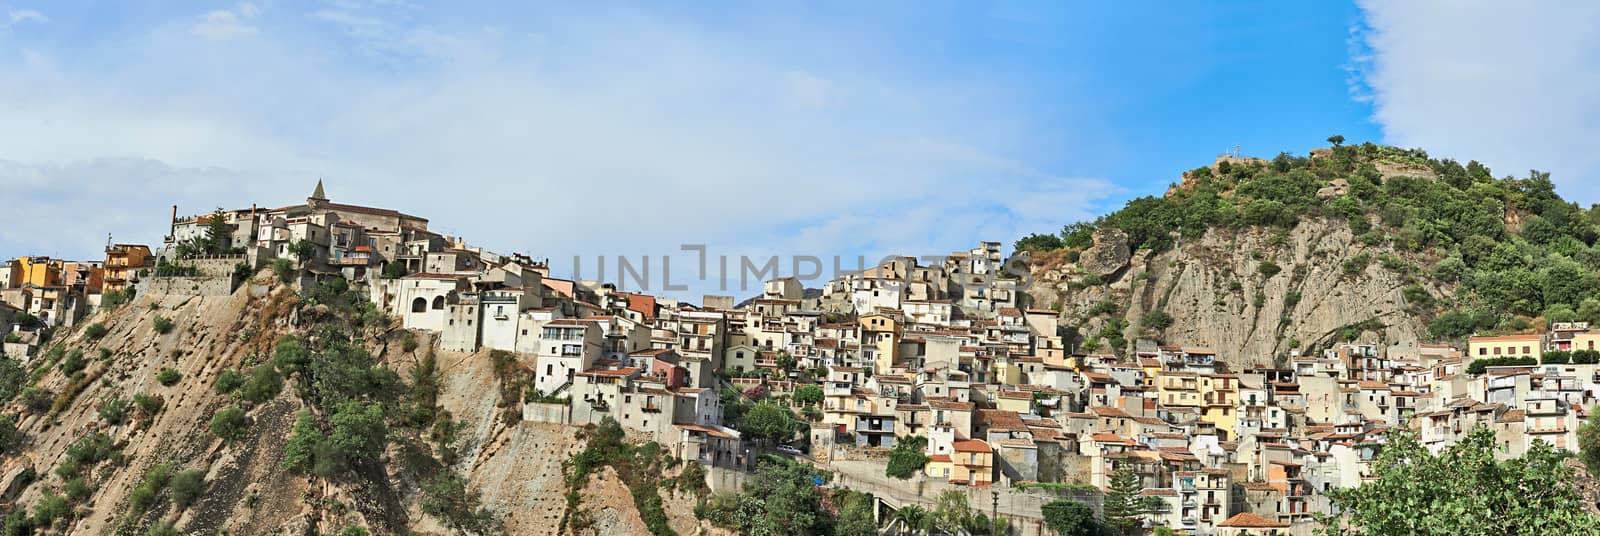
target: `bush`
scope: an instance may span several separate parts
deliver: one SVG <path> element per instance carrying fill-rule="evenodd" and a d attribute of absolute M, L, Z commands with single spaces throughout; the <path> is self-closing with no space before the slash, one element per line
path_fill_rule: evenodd
<path fill-rule="evenodd" d="M 89 497 L 92 493 L 85 480 L 81 476 L 69 479 L 63 485 L 63 494 L 74 503 L 81 503 Z"/>
<path fill-rule="evenodd" d="M 163 316 L 155 316 L 152 320 L 152 324 L 156 332 L 160 334 L 165 334 L 170 333 L 173 328 L 173 321 Z"/>
<path fill-rule="evenodd" d="M 138 407 L 139 412 L 146 417 L 152 416 L 159 412 L 163 404 L 162 399 L 141 392 L 135 394 L 133 397 L 134 404 Z"/>
<path fill-rule="evenodd" d="M 277 396 L 281 390 L 283 382 L 282 376 L 272 366 L 259 366 L 252 373 L 250 380 L 241 387 L 240 392 L 241 398 L 254 404 L 263 403 Z"/>
<path fill-rule="evenodd" d="M 210 431 L 226 442 L 231 443 L 244 437 L 248 427 L 249 421 L 243 409 L 236 406 L 230 406 L 216 413 L 210 423 Z"/>
<path fill-rule="evenodd" d="M 25 408 L 35 412 L 42 412 L 49 409 L 53 401 L 54 395 L 51 391 L 36 387 L 26 387 L 21 392 L 21 400 Z"/>
<path fill-rule="evenodd" d="M 102 338 L 107 334 L 108 330 L 102 323 L 95 323 L 86 327 L 85 331 L 85 335 L 91 339 L 97 340 Z"/>
<path fill-rule="evenodd" d="M 17 418 L 15 415 L 7 414 L 0 414 L 0 453 L 8 452 L 17 446 L 18 439 Z"/>
<path fill-rule="evenodd" d="M 158 373 L 156 378 L 159 383 L 164 386 L 172 386 L 181 380 L 182 374 L 171 368 L 163 368 Z"/>
<path fill-rule="evenodd" d="M 70 376 L 85 369 L 88 364 L 81 350 L 74 350 L 66 355 L 65 359 L 61 362 L 60 367 L 63 374 Z"/>
<path fill-rule="evenodd" d="M 214 391 L 218 394 L 226 395 L 234 392 L 240 388 L 246 381 L 242 374 L 235 370 L 231 369 L 227 369 L 220 373 L 218 378 L 214 384 Z"/>
<path fill-rule="evenodd" d="M 275 260 L 273 264 L 273 270 L 278 279 L 281 283 L 288 284 L 293 282 L 297 274 L 292 262 L 287 259 L 280 258 Z"/>
<path fill-rule="evenodd" d="M 890 452 L 885 474 L 902 480 L 908 479 L 916 475 L 928 463 L 928 458 L 925 454 L 927 439 L 919 436 L 910 436 L 900 440 Z"/>
<path fill-rule="evenodd" d="M 187 507 L 193 504 L 204 492 L 206 488 L 206 484 L 203 471 L 196 469 L 188 469 L 173 475 L 170 485 L 174 502 L 181 507 Z"/>
<path fill-rule="evenodd" d="M 40 500 L 35 506 L 34 521 L 38 526 L 47 527 L 54 525 L 57 520 L 69 519 L 71 515 L 71 510 L 70 506 L 65 498 L 50 491 L 46 490 Z"/>
<path fill-rule="evenodd" d="M 1169 314 L 1162 310 L 1154 310 L 1145 314 L 1140 323 L 1145 327 L 1154 330 L 1164 330 L 1172 325 L 1173 319 Z"/>
<path fill-rule="evenodd" d="M 179 532 L 171 522 L 163 520 L 158 522 L 150 527 L 144 534 L 144 536 L 178 536 Z"/>
<path fill-rule="evenodd" d="M 1258 266 L 1258 272 L 1268 279 L 1281 272 L 1281 267 L 1275 263 L 1270 261 L 1263 261 Z"/>
<path fill-rule="evenodd" d="M 98 411 L 100 418 L 110 425 L 120 425 L 126 421 L 127 414 L 130 407 L 130 402 L 126 399 L 118 397 L 113 397 L 105 400 L 101 405 Z"/>
<path fill-rule="evenodd" d="M 1542 353 L 1541 360 L 1541 364 L 1566 364 L 1570 362 L 1572 358 L 1572 352 L 1560 350 L 1552 350 Z"/>
<path fill-rule="evenodd" d="M 1595 364 L 1600 363 L 1600 350 L 1585 350 L 1574 351 L 1571 357 L 1571 364 Z"/>

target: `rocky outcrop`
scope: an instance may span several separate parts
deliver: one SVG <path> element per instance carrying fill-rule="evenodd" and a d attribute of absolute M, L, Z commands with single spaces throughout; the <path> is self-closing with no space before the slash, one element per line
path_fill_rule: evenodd
<path fill-rule="evenodd" d="M 1077 325 L 1079 334 L 1097 334 L 1106 319 L 1090 313 L 1105 299 L 1120 306 L 1116 314 L 1127 320 L 1126 340 L 1147 337 L 1163 343 L 1213 348 L 1224 359 L 1238 366 L 1271 363 L 1275 358 L 1330 345 L 1342 337 L 1388 346 L 1411 347 L 1426 336 L 1426 318 L 1413 312 L 1402 292 L 1411 279 L 1398 270 L 1384 266 L 1379 258 L 1388 256 L 1412 267 L 1428 267 L 1435 258 L 1397 252 L 1386 246 L 1366 246 L 1357 241 L 1344 221 L 1308 219 L 1290 231 L 1214 229 L 1200 239 L 1186 240 L 1177 248 L 1156 254 L 1140 253 L 1131 257 L 1128 269 L 1096 286 L 1082 286 L 1065 274 L 1090 270 L 1084 261 L 1091 258 L 1086 250 L 1077 266 L 1039 267 L 1027 291 L 1035 307 L 1052 307 L 1062 311 L 1065 326 Z M 1164 310 L 1173 319 L 1169 328 L 1155 331 L 1139 325 L 1147 312 Z M 1423 282 L 1424 289 L 1436 297 L 1452 291 Z"/>
<path fill-rule="evenodd" d="M 1093 235 L 1094 245 L 1084 250 L 1080 256 L 1079 265 L 1084 271 L 1104 276 L 1111 275 L 1121 270 L 1128 265 L 1131 253 L 1128 236 L 1123 230 L 1112 228 L 1102 228 L 1096 230 Z"/>

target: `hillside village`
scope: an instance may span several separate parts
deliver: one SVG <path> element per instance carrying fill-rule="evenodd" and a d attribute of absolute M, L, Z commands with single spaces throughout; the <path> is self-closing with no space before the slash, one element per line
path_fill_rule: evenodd
<path fill-rule="evenodd" d="M 442 351 L 504 351 L 535 372 L 521 411 L 526 421 L 583 425 L 614 419 L 625 430 L 655 440 L 680 458 L 731 471 L 750 471 L 762 455 L 775 453 L 822 466 L 858 483 L 886 482 L 887 454 L 899 445 L 922 445 L 926 462 L 906 481 L 905 502 L 943 490 L 1109 489 L 1118 473 L 1131 473 L 1154 507 L 1143 523 L 1199 535 L 1311 534 L 1318 514 L 1334 514 L 1328 491 L 1360 486 L 1391 428 L 1412 429 L 1429 450 L 1441 451 L 1481 425 L 1492 428 L 1502 456 L 1518 457 L 1539 440 L 1568 452 L 1577 450 L 1576 431 L 1600 389 L 1600 331 L 1582 322 L 1556 322 L 1531 334 L 1469 337 L 1464 348 L 1441 342 L 1409 341 L 1403 346 L 1342 342 L 1265 366 L 1260 356 L 1223 355 L 1199 341 L 1138 341 L 1121 353 L 1085 352 L 1073 345 L 1061 311 L 1033 307 L 999 242 L 983 242 L 931 266 L 905 256 L 829 282 L 812 294 L 794 277 L 767 281 L 760 296 L 738 306 L 732 296 L 709 296 L 695 304 L 552 276 L 548 264 L 526 255 L 498 253 L 428 229 L 428 219 L 391 210 L 332 202 L 320 182 L 304 203 L 276 208 L 251 207 L 171 218 L 170 231 L 159 244 L 107 244 L 104 259 L 77 261 L 23 255 L 0 266 L 0 328 L 6 356 L 25 361 L 39 354 L 53 331 L 72 329 L 97 310 L 143 295 L 228 296 L 263 269 L 302 286 L 339 278 L 358 288 L 404 329 L 428 332 Z M 729 414 L 758 401 L 783 404 L 799 423 L 790 434 L 740 428 Z M 1007 509 L 1019 521 L 1039 514 Z"/>

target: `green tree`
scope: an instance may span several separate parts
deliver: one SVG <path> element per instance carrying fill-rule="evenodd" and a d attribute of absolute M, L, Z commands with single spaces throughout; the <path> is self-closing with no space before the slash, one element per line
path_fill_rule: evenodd
<path fill-rule="evenodd" d="M 1600 475 L 1600 423 L 1595 422 L 1598 417 L 1595 412 L 1600 411 L 1600 406 L 1596 406 L 1589 414 L 1589 418 L 1577 429 L 1577 435 L 1580 457 L 1591 475 Z"/>
<path fill-rule="evenodd" d="M 947 489 L 936 496 L 934 509 L 929 515 L 931 527 L 938 530 L 949 532 L 954 532 L 966 529 L 974 518 L 974 513 L 971 508 L 966 495 L 961 490 Z"/>
<path fill-rule="evenodd" d="M 12 414 L 0 414 L 0 453 L 10 452 L 16 447 L 19 440 L 20 439 L 17 426 L 17 416 Z"/>
<path fill-rule="evenodd" d="M 174 503 L 181 507 L 187 507 L 191 505 L 202 496 L 206 489 L 205 472 L 197 469 L 187 469 L 173 475 L 169 485 L 171 490 Z"/>
<path fill-rule="evenodd" d="M 1026 251 L 1041 252 L 1051 251 L 1063 248 L 1063 242 L 1058 236 L 1046 234 L 1030 234 L 1030 235 L 1016 241 L 1014 245 L 1014 250 L 1018 252 Z"/>
<path fill-rule="evenodd" d="M 386 447 L 388 430 L 384 420 L 384 411 L 380 404 L 347 401 L 340 404 L 330 420 L 332 431 L 329 437 L 329 443 L 333 450 L 349 464 L 370 463 L 376 461 Z"/>
<path fill-rule="evenodd" d="M 1152 498 L 1141 495 L 1143 487 L 1137 474 L 1128 465 L 1115 469 L 1108 483 L 1102 509 L 1106 525 L 1117 532 L 1126 534 L 1139 525 L 1142 518 L 1153 509 Z"/>
<path fill-rule="evenodd" d="M 157 382 L 164 386 L 172 386 L 182 379 L 182 374 L 171 368 L 162 368 L 156 376 Z"/>
<path fill-rule="evenodd" d="M 813 385 L 803 385 L 795 389 L 794 400 L 807 406 L 821 404 L 824 398 L 824 391 L 821 386 Z"/>
<path fill-rule="evenodd" d="M 249 421 L 243 409 L 236 406 L 229 406 L 217 412 L 210 422 L 210 431 L 226 442 L 231 443 L 243 437 L 247 430 Z"/>
<path fill-rule="evenodd" d="M 838 518 L 832 534 L 839 536 L 874 536 L 878 534 L 873 512 L 875 498 L 872 494 L 857 492 L 842 492 L 835 492 L 835 499 L 840 502 Z"/>
<path fill-rule="evenodd" d="M 292 472 L 302 474 L 310 472 L 314 466 L 316 453 L 319 445 L 323 442 L 324 438 L 311 413 L 302 409 L 298 414 L 296 421 L 291 430 L 290 436 L 284 446 L 282 463 L 284 468 Z"/>
<path fill-rule="evenodd" d="M 920 436 L 908 436 L 898 441 L 890 452 L 884 474 L 903 480 L 909 479 L 919 473 L 929 460 L 925 453 L 927 442 L 927 438 Z"/>
<path fill-rule="evenodd" d="M 1335 147 L 1341 146 L 1345 142 L 1345 137 L 1339 134 L 1336 134 L 1331 136 L 1326 140 Z"/>
<path fill-rule="evenodd" d="M 1397 428 L 1390 431 L 1377 458 L 1372 462 L 1370 477 L 1360 486 L 1327 492 L 1335 508 L 1346 516 L 1320 516 L 1329 536 L 1409 534 L 1419 535 L 1502 534 L 1593 534 L 1600 530 L 1600 521 L 1584 512 L 1583 498 L 1572 484 L 1572 470 L 1563 463 L 1563 456 L 1544 441 L 1533 441 L 1525 456 L 1497 461 L 1495 433 L 1482 423 L 1461 440 L 1435 455 L 1420 444 L 1414 434 Z"/>
<path fill-rule="evenodd" d="M 1156 309 L 1145 314 L 1141 320 L 1141 324 L 1143 327 L 1159 331 L 1164 330 L 1172 325 L 1173 319 L 1170 314 L 1166 313 L 1164 310 Z"/>
<path fill-rule="evenodd" d="M 113 425 L 119 425 L 125 422 L 131 406 L 131 404 L 127 399 L 113 396 L 104 400 L 98 410 L 99 417 L 108 424 Z"/>
<path fill-rule="evenodd" d="M 301 267 L 303 267 L 310 261 L 314 260 L 318 249 L 318 245 L 306 239 L 302 239 L 292 243 L 288 247 L 288 253 L 294 256 Z"/>
<path fill-rule="evenodd" d="M 918 533 L 928 529 L 927 525 L 930 513 L 928 510 L 917 505 L 905 505 L 895 511 L 893 519 L 903 523 L 906 528 Z"/>
<path fill-rule="evenodd" d="M 214 391 L 218 394 L 231 394 L 244 384 L 245 380 L 242 374 L 235 370 L 231 369 L 226 369 L 219 374 L 218 378 L 214 383 Z"/>
<path fill-rule="evenodd" d="M 773 402 L 760 402 L 751 407 L 738 422 L 738 430 L 752 438 L 765 441 L 771 444 L 775 444 L 785 442 L 792 438 L 796 429 L 796 423 L 791 412 L 787 409 Z"/>
<path fill-rule="evenodd" d="M 454 530 L 470 534 L 485 534 L 493 528 L 495 521 L 493 513 L 481 506 L 480 494 L 477 490 L 469 488 L 465 479 L 451 471 L 443 471 L 423 483 L 422 490 L 421 507 L 424 513 L 437 519 Z"/>
<path fill-rule="evenodd" d="M 281 390 L 283 382 L 282 377 L 273 366 L 257 366 L 252 372 L 250 379 L 240 387 L 240 398 L 255 404 L 263 403 L 277 396 Z"/>
<path fill-rule="evenodd" d="M 1080 502 L 1066 499 L 1059 499 L 1046 504 L 1042 508 L 1042 514 L 1046 525 L 1060 536 L 1095 536 L 1099 534 L 1100 528 L 1094 517 L 1094 512 L 1092 508 Z"/>

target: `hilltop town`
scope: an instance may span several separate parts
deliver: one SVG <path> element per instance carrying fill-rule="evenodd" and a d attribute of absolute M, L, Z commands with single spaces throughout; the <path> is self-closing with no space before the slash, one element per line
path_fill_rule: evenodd
<path fill-rule="evenodd" d="M 987 511 L 992 490 L 997 516 L 1039 532 L 1040 505 L 1065 492 L 1091 502 L 1131 478 L 1149 506 L 1139 524 L 1198 535 L 1311 534 L 1319 515 L 1337 514 L 1327 493 L 1363 484 L 1391 429 L 1411 430 L 1430 451 L 1444 450 L 1481 425 L 1491 429 L 1504 457 L 1520 456 L 1540 440 L 1559 450 L 1577 451 L 1576 432 L 1600 389 L 1600 331 L 1583 322 L 1556 322 L 1524 334 L 1467 337 L 1464 347 L 1444 341 L 1409 341 L 1395 346 L 1344 341 L 1265 365 L 1273 357 L 1222 355 L 1193 341 L 1139 339 L 1121 348 L 1085 348 L 1071 337 L 1060 309 L 1034 307 L 998 242 L 983 242 L 930 265 L 903 256 L 836 279 L 811 292 L 792 276 L 765 281 L 761 295 L 738 306 L 732 296 L 708 296 L 698 304 L 551 276 L 549 265 L 525 254 L 502 254 L 428 229 L 428 219 L 392 210 L 332 202 L 320 182 L 304 203 L 276 208 L 253 207 L 182 216 L 173 211 L 169 234 L 158 244 L 109 244 L 103 258 L 83 262 L 23 255 L 0 267 L 0 328 L 6 356 L 28 364 L 46 351 L 55 333 L 82 329 L 98 312 L 143 296 L 223 296 L 257 291 L 262 274 L 302 289 L 335 280 L 361 292 L 399 329 L 411 330 L 442 351 L 507 356 L 534 374 L 520 396 L 522 421 L 577 426 L 613 421 L 632 436 L 653 440 L 678 458 L 729 473 L 751 471 L 763 456 L 777 455 L 828 469 L 847 486 L 871 491 L 896 506 L 932 503 L 941 490 L 975 491 L 974 508 Z M 757 406 L 783 408 L 787 430 L 746 418 Z M 890 461 L 909 450 L 916 462 L 909 473 Z"/>

